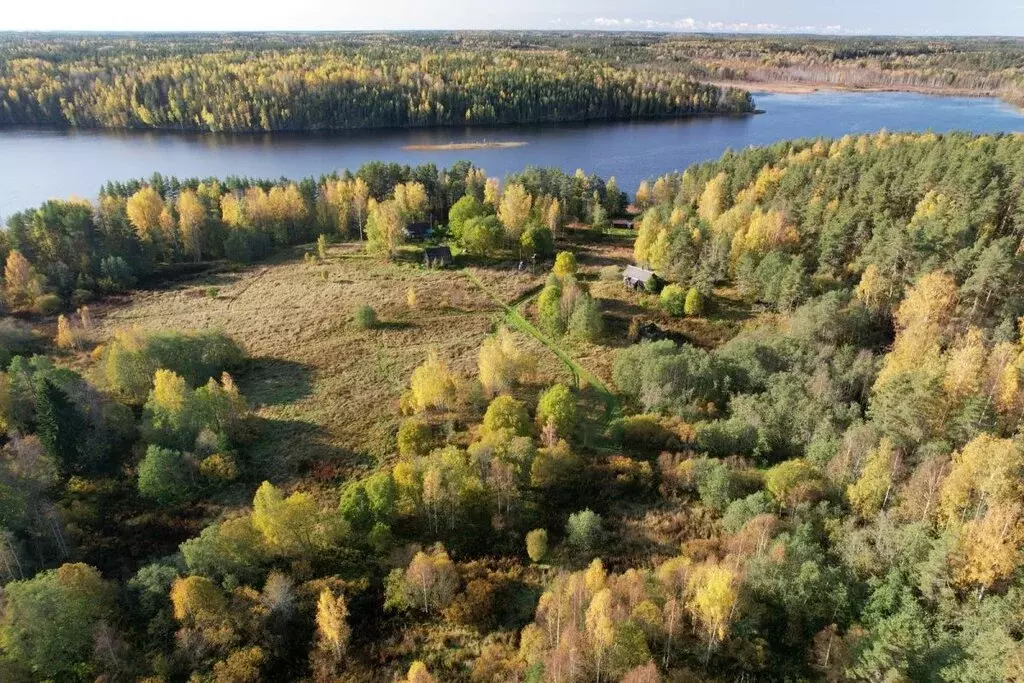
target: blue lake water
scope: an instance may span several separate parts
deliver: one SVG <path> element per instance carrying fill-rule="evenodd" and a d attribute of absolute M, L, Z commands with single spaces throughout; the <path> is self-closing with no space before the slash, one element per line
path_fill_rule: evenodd
<path fill-rule="evenodd" d="M 427 130 L 396 130 L 338 134 L 274 134 L 244 135 L 0 129 L 0 217 L 37 204 L 51 197 L 94 197 L 103 182 L 151 175 L 154 171 L 181 177 L 242 175 L 273 178 L 318 175 L 376 160 L 416 164 L 430 161 L 442 167 L 466 158 L 499 177 L 528 165 L 557 166 L 570 172 L 578 168 L 605 176 L 616 176 L 621 188 L 633 191 L 641 179 L 684 168 L 691 163 L 716 158 L 724 151 L 796 137 L 839 136 L 887 128 L 891 131 L 923 131 L 1024 132 L 1024 111 L 996 100 L 931 96 L 905 93 L 818 93 L 802 94 L 755 94 L 758 107 L 766 112 L 755 116 L 698 118 L 667 121 Z M 521 148 L 412 151 L 404 146 L 486 141 L 525 141 Z"/>

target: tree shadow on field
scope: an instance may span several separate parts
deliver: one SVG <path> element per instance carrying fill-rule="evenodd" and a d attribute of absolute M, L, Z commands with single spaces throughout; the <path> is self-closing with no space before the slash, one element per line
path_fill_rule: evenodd
<path fill-rule="evenodd" d="M 251 359 L 238 377 L 239 389 L 252 406 L 273 406 L 291 403 L 310 395 L 313 388 L 313 370 L 309 366 L 292 361 L 267 357 Z"/>
<path fill-rule="evenodd" d="M 333 470 L 342 472 L 365 466 L 367 458 L 332 443 L 331 434 L 322 426 L 304 421 L 273 418 L 258 418 L 254 442 L 247 450 L 251 467 L 259 477 L 281 481 L 288 480 L 317 468 L 328 466 Z"/>

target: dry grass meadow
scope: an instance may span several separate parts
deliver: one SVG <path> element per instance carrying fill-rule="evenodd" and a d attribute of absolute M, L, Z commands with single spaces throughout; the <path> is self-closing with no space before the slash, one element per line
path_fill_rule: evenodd
<path fill-rule="evenodd" d="M 376 459 L 387 456 L 401 416 L 397 405 L 413 369 L 434 349 L 463 377 L 475 377 L 479 345 L 501 322 L 502 312 L 496 303 L 458 270 L 427 270 L 414 263 L 392 263 L 365 257 L 355 243 L 331 246 L 325 262 L 305 262 L 298 250 L 240 272 L 206 275 L 165 290 L 137 293 L 127 305 L 114 305 L 97 312 L 97 338 L 101 341 L 119 327 L 137 326 L 145 330 L 176 329 L 218 329 L 244 344 L 251 360 L 237 378 L 240 386 L 263 425 L 250 455 L 261 476 L 284 482 L 309 469 L 343 473 L 375 467 Z M 509 265 L 472 269 L 474 274 L 505 301 L 515 301 L 543 283 L 543 274 L 522 273 Z M 568 372 L 537 339 L 516 333 L 522 345 L 537 354 L 539 381 L 566 380 Z M 352 321 L 356 309 L 367 303 L 376 310 L 380 323 L 376 329 L 362 330 Z M 408 290 L 415 289 L 416 307 L 408 305 Z"/>

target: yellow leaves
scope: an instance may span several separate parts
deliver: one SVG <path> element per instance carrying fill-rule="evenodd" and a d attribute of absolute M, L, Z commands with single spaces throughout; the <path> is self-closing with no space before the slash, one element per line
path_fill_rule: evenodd
<path fill-rule="evenodd" d="M 497 211 L 498 217 L 505 229 L 508 237 L 512 241 L 518 240 L 530 219 L 533 203 L 533 197 L 521 183 L 511 183 L 506 188 L 501 198 Z"/>
<path fill-rule="evenodd" d="M 983 515 L 988 508 L 1016 501 L 1023 491 L 1021 478 L 1024 459 L 1019 445 L 1010 439 L 1001 439 L 982 433 L 966 445 L 954 456 L 952 469 L 943 483 L 940 494 L 940 513 L 947 526 L 954 526 L 967 519 Z"/>
<path fill-rule="evenodd" d="M 984 589 L 992 586 L 996 581 L 1009 577 L 1018 566 L 1021 546 L 1024 541 L 1024 526 L 1021 522 L 1021 505 L 1017 502 L 991 506 L 983 517 L 966 522 L 959 537 L 957 558 L 955 564 L 955 579 L 961 586 L 978 585 Z"/>
<path fill-rule="evenodd" d="M 80 343 L 78 334 L 66 316 L 60 314 L 57 321 L 57 331 L 55 339 L 55 343 L 58 348 L 67 349 L 77 349 Z"/>
<path fill-rule="evenodd" d="M 335 596 L 330 589 L 324 588 L 319 597 L 317 605 L 316 620 L 317 631 L 320 647 L 332 654 L 336 661 L 344 655 L 351 633 L 351 629 L 347 622 L 348 612 L 344 596 Z"/>
<path fill-rule="evenodd" d="M 610 648 L 614 644 L 615 636 L 615 625 L 612 614 L 612 594 L 609 589 L 604 588 L 596 593 L 587 609 L 585 618 L 586 628 L 596 651 L 602 653 Z"/>
<path fill-rule="evenodd" d="M 746 231 L 742 236 L 743 250 L 759 253 L 764 253 L 789 246 L 796 246 L 799 242 L 799 236 L 795 227 L 780 209 L 771 209 L 764 211 L 759 208 L 755 208 L 751 215 Z M 738 233 L 735 239 L 740 238 L 742 234 Z"/>
<path fill-rule="evenodd" d="M 707 183 L 698 201 L 697 214 L 705 220 L 713 223 L 725 209 L 728 176 L 725 172 L 721 172 Z"/>
<path fill-rule="evenodd" d="M 876 311 L 880 310 L 888 298 L 889 284 L 882 275 L 880 270 L 875 263 L 871 263 L 865 268 L 855 292 L 856 298 L 869 308 Z"/>
<path fill-rule="evenodd" d="M 981 330 L 972 327 L 957 346 L 951 349 L 946 355 L 945 375 L 943 379 L 943 388 L 951 402 L 955 404 L 970 396 L 978 393 L 983 377 L 983 373 L 988 353 L 984 343 Z"/>
<path fill-rule="evenodd" d="M 428 201 L 426 189 L 422 183 L 416 182 L 399 183 L 394 187 L 393 196 L 399 211 L 406 221 L 412 221 L 422 218 L 426 210 Z"/>
<path fill-rule="evenodd" d="M 703 627 L 708 637 L 709 647 L 725 638 L 739 598 L 737 575 L 727 567 L 712 563 L 706 563 L 696 567 L 690 576 L 688 586 L 689 597 L 686 607 L 693 619 Z"/>
<path fill-rule="evenodd" d="M 145 241 L 154 241 L 158 239 L 161 228 L 161 217 L 165 209 L 163 200 L 157 191 L 150 186 L 145 186 L 132 195 L 127 201 L 126 206 L 127 216 L 141 239 Z"/>
<path fill-rule="evenodd" d="M 178 195 L 177 208 L 179 219 L 179 228 L 186 253 L 192 256 L 198 260 L 201 256 L 202 236 L 202 229 L 206 216 L 205 208 L 197 193 L 190 189 L 185 189 Z"/>
<path fill-rule="evenodd" d="M 425 362 L 414 370 L 412 374 L 410 384 L 412 407 L 417 413 L 429 409 L 446 410 L 455 404 L 457 387 L 455 375 L 449 370 L 447 365 L 436 352 L 432 351 Z"/>
<path fill-rule="evenodd" d="M 150 398 L 150 403 L 156 408 L 169 415 L 178 415 L 185 409 L 189 391 L 186 381 L 181 377 L 172 371 L 162 369 L 158 369 L 154 375 L 153 388 Z"/>
<path fill-rule="evenodd" d="M 490 177 L 486 179 L 484 186 L 484 203 L 496 209 L 501 198 L 501 192 L 500 181 L 496 178 Z"/>
<path fill-rule="evenodd" d="M 31 306 L 42 293 L 42 281 L 35 269 L 19 250 L 12 250 L 6 259 L 4 271 L 4 286 L 7 305 L 12 308 L 19 308 Z"/>
<path fill-rule="evenodd" d="M 172 584 L 170 594 L 174 618 L 182 623 L 189 619 L 195 622 L 205 622 L 219 618 L 226 607 L 226 599 L 218 587 L 210 580 L 201 576 L 190 576 L 183 578 L 176 578 Z"/>
<path fill-rule="evenodd" d="M 958 299 L 956 284 L 952 276 L 942 271 L 933 271 L 921 277 L 914 287 L 910 289 L 895 313 L 897 333 L 892 349 L 886 356 L 874 386 L 875 393 L 895 376 L 905 371 L 922 369 L 932 372 L 940 372 L 942 346 Z"/>
<path fill-rule="evenodd" d="M 857 481 L 847 488 L 847 496 L 851 505 L 863 519 L 869 519 L 875 516 L 885 505 L 890 495 L 899 458 L 899 454 L 888 437 L 883 437 L 879 445 L 868 454 L 866 463 Z"/>
<path fill-rule="evenodd" d="M 496 336 L 489 337 L 482 343 L 478 357 L 478 365 L 480 381 L 489 396 L 509 390 L 525 376 L 533 372 L 537 366 L 535 357 L 520 350 L 512 333 L 505 328 L 501 328 Z"/>
<path fill-rule="evenodd" d="M 394 199 L 379 203 L 375 202 L 369 203 L 367 226 L 367 250 L 391 257 L 404 241 L 404 230 L 407 224 L 403 214 L 398 204 Z"/>
<path fill-rule="evenodd" d="M 310 494 L 303 492 L 296 492 L 285 498 L 277 488 L 265 481 L 258 489 L 253 500 L 252 525 L 261 535 L 268 548 L 282 556 L 295 556 L 324 546 L 333 541 L 332 534 L 336 529 L 332 527 L 335 520 L 320 514 L 316 503 Z"/>

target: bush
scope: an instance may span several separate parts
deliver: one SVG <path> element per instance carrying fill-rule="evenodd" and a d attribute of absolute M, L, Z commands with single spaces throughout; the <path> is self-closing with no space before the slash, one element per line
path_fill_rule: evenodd
<path fill-rule="evenodd" d="M 62 308 L 62 303 L 60 297 L 55 294 L 43 294 L 36 299 L 34 303 L 35 310 L 40 314 L 45 315 L 53 315 L 59 312 Z"/>
<path fill-rule="evenodd" d="M 660 298 L 660 303 L 665 312 L 672 316 L 677 317 L 684 315 L 687 296 L 686 292 L 679 284 L 669 284 L 661 291 Z"/>
<path fill-rule="evenodd" d="M 361 305 L 356 311 L 354 317 L 357 327 L 364 330 L 373 329 L 378 323 L 376 311 L 371 306 L 367 305 Z"/>
<path fill-rule="evenodd" d="M 199 465 L 199 472 L 205 478 L 212 481 L 221 483 L 233 481 L 237 476 L 237 466 L 233 457 L 226 454 L 215 453 L 202 460 Z"/>
<path fill-rule="evenodd" d="M 581 551 L 591 551 L 597 546 L 600 540 L 602 520 L 600 516 L 588 508 L 570 515 L 566 525 L 566 539 L 569 544 Z"/>
<path fill-rule="evenodd" d="M 416 457 L 426 455 L 431 449 L 433 442 L 432 432 L 428 424 L 420 420 L 412 418 L 402 422 L 397 435 L 397 443 L 399 454 L 403 457 Z"/>
<path fill-rule="evenodd" d="M 686 316 L 700 316 L 704 313 L 705 305 L 704 298 L 700 291 L 695 287 L 691 287 L 686 295 L 684 311 Z"/>
<path fill-rule="evenodd" d="M 538 299 L 537 306 L 540 329 L 551 336 L 560 337 L 565 331 L 565 321 L 563 317 L 561 302 L 562 292 L 562 287 L 556 283 L 546 284 Z"/>
<path fill-rule="evenodd" d="M 609 265 L 601 268 L 599 272 L 599 279 L 603 281 L 615 281 L 619 280 L 621 276 L 619 266 Z"/>
<path fill-rule="evenodd" d="M 571 252 L 559 252 L 556 258 L 553 270 L 555 275 L 561 278 L 568 276 L 574 276 L 578 269 L 577 261 L 575 255 Z"/>

